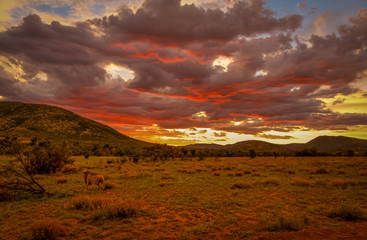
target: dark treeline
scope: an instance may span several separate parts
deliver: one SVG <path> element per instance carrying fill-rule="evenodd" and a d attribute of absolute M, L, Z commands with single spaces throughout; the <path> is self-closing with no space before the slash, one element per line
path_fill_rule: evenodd
<path fill-rule="evenodd" d="M 97 143 L 88 145 L 75 142 L 71 144 L 67 144 L 68 151 L 70 151 L 73 156 L 83 156 L 88 159 L 91 156 L 115 156 L 122 157 L 127 161 L 131 161 L 135 162 L 142 161 L 165 161 L 173 159 L 189 160 L 194 158 L 202 161 L 206 157 L 249 157 L 254 158 L 258 156 L 287 157 L 288 156 L 306 156 L 310 157 L 317 156 L 344 156 L 367 155 L 367 152 L 356 154 L 354 151 L 350 150 L 334 153 L 319 152 L 316 148 L 309 148 L 298 150 L 292 150 L 280 152 L 271 152 L 264 151 L 260 152 L 253 149 L 248 149 L 239 147 L 230 149 L 197 149 L 181 147 L 175 147 L 164 144 L 165 145 L 156 144 L 149 147 L 137 148 L 139 147 L 126 147 L 114 146 L 109 144 Z M 16 142 L 21 142 L 15 137 L 6 137 L 0 140 L 0 155 L 11 154 L 11 146 Z M 35 148 L 49 147 L 51 146 L 56 147 L 56 143 L 52 144 L 48 141 L 44 141 L 33 138 L 31 141 L 23 144 Z"/>

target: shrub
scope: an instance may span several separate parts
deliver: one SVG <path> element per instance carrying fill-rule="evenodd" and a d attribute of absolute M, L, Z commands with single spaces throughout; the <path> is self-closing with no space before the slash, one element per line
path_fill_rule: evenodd
<path fill-rule="evenodd" d="M 246 174 L 251 174 L 253 172 L 250 170 L 244 170 L 243 173 Z"/>
<path fill-rule="evenodd" d="M 341 169 L 338 171 L 338 174 L 345 174 L 345 170 Z"/>
<path fill-rule="evenodd" d="M 52 219 L 47 219 L 43 220 L 39 220 L 33 223 L 30 228 L 30 235 L 28 239 L 35 240 L 54 240 L 58 238 L 59 236 L 63 236 L 65 232 L 65 228 L 61 226 L 59 222 Z"/>
<path fill-rule="evenodd" d="M 291 214 L 287 213 L 282 213 L 274 219 L 269 223 L 268 222 L 267 226 L 264 228 L 269 231 L 298 231 L 302 229 L 306 228 L 309 222 L 308 218 L 304 216 Z"/>
<path fill-rule="evenodd" d="M 98 209 L 103 208 L 104 208 L 112 203 L 112 200 L 109 198 L 91 198 L 87 195 L 80 195 L 75 197 L 71 200 L 71 201 L 69 205 L 69 209 L 73 209 L 85 211 Z"/>
<path fill-rule="evenodd" d="M 325 168 L 320 168 L 316 170 L 315 173 L 316 174 L 327 174 L 330 172 Z"/>
<path fill-rule="evenodd" d="M 253 186 L 249 183 L 237 183 L 233 185 L 232 184 L 231 189 L 247 189 L 252 187 Z"/>
<path fill-rule="evenodd" d="M 117 185 L 115 183 L 107 181 L 107 182 L 104 183 L 104 190 L 108 190 L 111 189 L 116 188 Z"/>
<path fill-rule="evenodd" d="M 347 186 L 347 182 L 342 179 L 338 179 L 340 178 L 332 180 L 331 184 L 335 187 L 337 187 L 346 188 Z"/>
<path fill-rule="evenodd" d="M 29 152 L 25 152 L 24 154 L 27 160 L 26 163 L 26 167 L 29 172 L 41 174 L 46 173 L 50 174 L 52 172 L 54 173 L 62 169 L 65 164 L 72 163 L 71 156 L 71 152 L 66 144 L 57 145 L 55 144 L 47 143 L 45 144 L 36 146 L 32 148 Z"/>
<path fill-rule="evenodd" d="M 292 185 L 303 186 L 308 186 L 310 185 L 310 181 L 296 177 L 294 179 L 293 177 Z"/>
<path fill-rule="evenodd" d="M 172 179 L 173 177 L 167 172 L 163 172 L 162 175 L 161 179 L 163 180 Z"/>
<path fill-rule="evenodd" d="M 367 176 L 367 170 L 363 170 L 358 173 L 362 176 Z"/>
<path fill-rule="evenodd" d="M 339 218 L 343 220 L 350 221 L 356 221 L 362 218 L 363 214 L 362 209 L 357 205 L 353 203 L 344 203 L 339 207 L 329 212 L 327 216 L 331 218 Z"/>
<path fill-rule="evenodd" d="M 252 176 L 257 176 L 258 177 L 262 175 L 260 172 L 252 172 Z"/>
<path fill-rule="evenodd" d="M 212 173 L 214 176 L 220 176 L 220 172 L 218 171 L 216 171 Z"/>
<path fill-rule="evenodd" d="M 66 173 L 76 173 L 77 171 L 76 167 L 71 166 L 73 165 L 67 164 L 62 168 L 61 172 Z"/>
<path fill-rule="evenodd" d="M 140 204 L 136 201 L 124 201 L 120 200 L 118 201 L 110 204 L 106 206 L 99 209 L 91 216 L 93 220 L 98 221 L 104 220 L 107 219 L 122 219 L 129 218 L 137 216 L 139 211 L 140 211 Z"/>
<path fill-rule="evenodd" d="M 71 202 L 69 206 L 70 209 L 82 210 L 84 211 L 88 210 L 92 210 L 93 209 L 93 205 L 92 201 L 90 197 L 86 195 L 81 195 L 74 197 L 71 201 Z"/>
<path fill-rule="evenodd" d="M 275 186 L 280 185 L 280 183 L 279 179 L 275 178 L 266 178 L 268 179 L 264 179 L 262 182 L 263 185 L 269 185 L 267 186 L 271 185 Z"/>
<path fill-rule="evenodd" d="M 68 182 L 68 179 L 63 177 L 57 179 L 57 183 L 64 183 Z"/>

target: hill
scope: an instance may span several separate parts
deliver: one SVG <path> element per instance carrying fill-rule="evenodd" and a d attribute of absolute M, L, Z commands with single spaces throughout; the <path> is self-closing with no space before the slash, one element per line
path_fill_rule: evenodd
<path fill-rule="evenodd" d="M 293 152 L 304 149 L 315 149 L 319 152 L 332 153 L 332 154 L 345 152 L 349 150 L 360 153 L 362 156 L 367 150 L 367 140 L 360 139 L 341 136 L 320 136 L 306 143 L 294 143 L 282 145 L 280 144 L 274 144 L 263 141 L 258 141 L 252 140 L 240 142 L 233 144 L 224 145 L 214 144 L 199 144 L 187 145 L 186 148 L 207 149 L 229 149 L 233 150 L 240 149 L 247 151 L 252 149 L 260 153 L 270 153 L 274 152 L 281 153 L 288 153 Z"/>
<path fill-rule="evenodd" d="M 247 141 L 238 142 L 234 144 L 223 145 L 215 144 L 195 144 L 185 146 L 188 148 L 206 149 L 204 148 L 211 149 L 226 149 L 235 151 L 240 149 L 244 151 L 255 150 L 255 152 L 262 153 L 266 153 L 270 156 L 273 152 L 282 153 L 288 153 L 292 152 L 292 150 L 283 145 L 269 143 L 264 141 L 249 140 Z"/>
<path fill-rule="evenodd" d="M 315 148 L 319 151 L 328 152 L 343 152 L 348 150 L 352 150 L 356 152 L 360 152 L 367 151 L 367 140 L 360 139 L 341 136 L 320 136 L 304 144 L 303 148 Z"/>
<path fill-rule="evenodd" d="M 87 143 L 109 143 L 118 146 L 142 146 L 151 144 L 131 138 L 120 133 L 112 128 L 92 120 L 80 116 L 64 109 L 58 107 L 42 104 L 29 104 L 18 102 L 0 102 L 0 137 L 9 136 L 15 136 L 27 139 L 31 139 L 35 137 L 39 139 L 55 141 L 61 141 Z"/>

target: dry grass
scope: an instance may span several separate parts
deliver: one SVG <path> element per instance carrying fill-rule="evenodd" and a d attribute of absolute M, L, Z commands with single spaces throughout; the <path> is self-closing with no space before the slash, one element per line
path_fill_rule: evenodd
<path fill-rule="evenodd" d="M 69 178 L 61 177 L 57 179 L 57 183 L 66 183 L 70 180 L 67 179 Z"/>
<path fill-rule="evenodd" d="M 74 210 L 72 209 L 84 211 L 94 210 L 100 208 L 102 208 L 108 205 L 112 202 L 112 199 L 105 197 L 91 198 L 90 196 L 86 195 L 80 195 L 73 198 L 68 206 L 68 208 Z"/>
<path fill-rule="evenodd" d="M 333 218 L 339 218 L 343 220 L 350 221 L 356 221 L 362 218 L 363 216 L 363 212 L 360 206 L 359 206 L 354 203 L 345 203 L 338 207 L 339 208 L 334 209 L 328 213 L 328 217 Z"/>
<path fill-rule="evenodd" d="M 76 157 L 74 165 L 77 169 L 88 169 L 110 177 L 112 191 L 85 191 L 85 184 L 80 172 L 64 174 L 70 180 L 65 184 L 57 184 L 57 180 L 61 176 L 51 175 L 36 175 L 37 179 L 53 194 L 49 197 L 17 201 L 0 201 L 0 232 L 14 240 L 29 232 L 25 227 L 31 221 L 30 216 L 45 217 L 60 221 L 62 226 L 67 226 L 67 236 L 57 236 L 62 239 L 240 239 L 245 236 L 269 237 L 273 234 L 263 230 L 278 231 L 294 231 L 305 228 L 305 232 L 322 227 L 328 229 L 344 225 L 339 219 L 354 219 L 342 216 L 357 215 L 357 221 L 362 221 L 365 216 L 350 208 L 339 210 L 341 202 L 347 200 L 356 204 L 360 210 L 367 209 L 365 198 L 367 179 L 361 172 L 367 169 L 367 163 L 364 158 L 327 157 L 323 158 L 288 158 L 259 157 L 255 159 L 245 158 L 209 158 L 202 161 L 168 161 L 164 163 L 142 162 L 138 164 L 126 163 L 122 164 L 112 163 L 105 169 L 106 161 L 112 157 L 92 157 L 88 158 Z M 344 170 L 344 174 L 340 176 L 339 170 Z M 327 174 L 322 171 L 315 172 L 324 168 Z"/>
<path fill-rule="evenodd" d="M 297 177 L 294 177 L 292 180 L 292 185 L 301 186 L 310 186 L 311 184 L 311 182 L 307 180 Z"/>
<path fill-rule="evenodd" d="M 287 212 L 282 212 L 277 215 L 269 220 L 268 221 L 265 227 L 266 230 L 271 231 L 298 231 L 307 227 L 309 223 L 308 217 L 297 214 L 291 214 Z"/>
<path fill-rule="evenodd" d="M 91 217 L 94 221 L 101 221 L 111 219 L 122 219 L 136 217 L 141 210 L 140 202 L 136 201 L 124 201 L 120 199 L 116 201 L 105 205 L 104 205 L 92 214 Z"/>
<path fill-rule="evenodd" d="M 230 187 L 232 188 L 230 189 L 247 189 L 252 187 L 253 186 L 249 183 L 236 183 Z"/>
<path fill-rule="evenodd" d="M 117 186 L 117 184 L 113 182 L 110 181 L 106 181 L 104 184 L 104 190 L 106 190 L 115 189 Z"/>
<path fill-rule="evenodd" d="M 63 236 L 64 236 L 66 232 L 66 228 L 61 226 L 60 222 L 58 220 L 50 219 L 44 219 L 40 220 L 35 220 L 30 227 L 28 236 L 25 236 L 26 239 L 33 240 L 54 240 L 58 239 L 58 237 Z"/>
<path fill-rule="evenodd" d="M 264 179 L 261 183 L 262 185 L 271 186 L 276 186 L 280 185 L 280 180 L 278 178 L 271 177 Z"/>
<path fill-rule="evenodd" d="M 338 178 L 337 179 L 333 179 L 331 182 L 331 184 L 335 187 L 346 188 L 348 184 L 345 180 Z"/>

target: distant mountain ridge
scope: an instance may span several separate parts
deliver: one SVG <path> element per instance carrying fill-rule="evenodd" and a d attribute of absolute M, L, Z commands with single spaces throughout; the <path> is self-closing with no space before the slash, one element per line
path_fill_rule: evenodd
<path fill-rule="evenodd" d="M 306 143 L 279 144 L 274 144 L 263 141 L 259 141 L 251 140 L 246 141 L 238 142 L 234 144 L 223 145 L 215 144 L 194 144 L 185 146 L 188 148 L 193 148 L 202 149 L 206 148 L 211 149 L 233 149 L 240 148 L 248 150 L 252 149 L 259 152 L 275 152 L 279 153 L 313 148 L 320 152 L 335 153 L 340 152 L 344 152 L 350 150 L 357 152 L 362 152 L 367 151 L 367 140 L 342 136 L 320 136 Z"/>
<path fill-rule="evenodd" d="M 80 116 L 67 110 L 58 107 L 42 104 L 32 104 L 17 102 L 8 102 L 2 101 L 0 104 L 0 137 L 12 135 L 24 138 L 35 138 L 49 140 L 61 141 L 65 140 L 70 142 L 75 141 L 89 143 L 99 142 L 106 143 L 113 143 L 116 145 L 127 145 L 132 146 L 151 145 L 148 143 L 137 140 L 124 135 L 112 128 L 92 120 Z"/>

